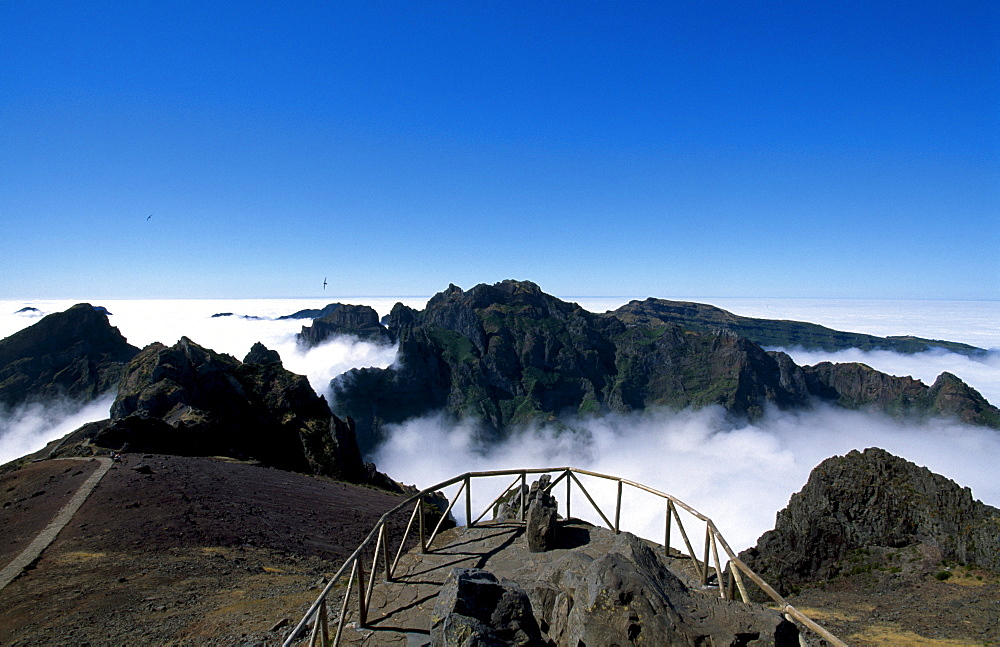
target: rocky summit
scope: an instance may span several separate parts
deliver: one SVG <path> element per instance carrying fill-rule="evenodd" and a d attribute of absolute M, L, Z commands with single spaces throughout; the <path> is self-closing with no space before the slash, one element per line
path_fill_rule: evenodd
<path fill-rule="evenodd" d="M 338 304 L 330 304 L 320 312 L 322 316 L 314 318 L 311 326 L 303 326 L 297 337 L 299 343 L 308 347 L 316 346 L 335 336 L 348 335 L 379 343 L 391 344 L 395 339 L 392 333 L 380 323 L 377 312 L 369 306 Z"/>
<path fill-rule="evenodd" d="M 877 448 L 826 459 L 813 470 L 804 489 L 792 496 L 787 507 L 778 513 L 775 528 L 761 536 L 756 546 L 741 553 L 740 558 L 784 595 L 806 584 L 831 578 L 853 569 L 859 553 L 897 555 L 901 549 L 919 546 L 928 548 L 942 559 L 951 560 L 992 570 L 1000 570 L 1000 510 L 973 499 L 971 491 L 938 474 Z"/>
<path fill-rule="evenodd" d="M 50 314 L 32 325 L 0 341 L 0 405 L 12 407 L 29 402 L 63 397 L 80 401 L 89 401 L 114 390 L 126 363 L 140 351 L 129 343 L 117 329 L 110 325 L 106 311 L 83 302 L 62 312 Z"/>
<path fill-rule="evenodd" d="M 314 393 L 306 378 L 283 369 L 279 354 L 257 343 L 243 361 L 206 349 L 185 337 L 170 348 L 158 342 L 144 348 L 125 368 L 111 412 L 111 419 L 87 426 L 75 433 L 99 446 L 119 450 L 194 456 L 229 456 L 291 471 L 330 476 L 353 482 L 391 484 L 362 462 L 351 423 L 331 414 L 324 398 Z"/>
<path fill-rule="evenodd" d="M 422 312 L 397 304 L 387 318 L 387 336 L 399 340 L 398 362 L 390 369 L 356 369 L 333 381 L 336 413 L 356 419 L 361 448 L 368 449 L 378 442 L 381 426 L 439 410 L 480 421 L 488 437 L 500 437 L 513 425 L 557 420 L 563 415 L 635 411 L 657 406 L 677 408 L 719 405 L 738 418 L 759 419 L 767 407 L 806 408 L 817 397 L 841 406 L 872 408 L 897 415 L 950 415 L 971 423 L 1000 427 L 1000 412 L 973 389 L 950 375 L 936 390 L 912 379 L 889 376 L 869 368 L 799 368 L 786 353 L 765 351 L 758 343 L 728 327 L 706 330 L 678 324 L 652 301 L 632 303 L 609 313 L 596 314 L 547 294 L 531 282 L 510 280 L 465 291 L 453 285 L 431 298 Z M 846 376 L 859 371 L 865 374 L 855 379 Z"/>

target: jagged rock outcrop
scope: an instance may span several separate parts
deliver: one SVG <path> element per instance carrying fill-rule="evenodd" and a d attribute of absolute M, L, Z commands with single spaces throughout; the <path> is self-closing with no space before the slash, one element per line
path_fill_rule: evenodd
<path fill-rule="evenodd" d="M 557 421 L 562 415 L 636 411 L 655 406 L 677 408 L 719 405 L 738 418 L 759 419 L 767 407 L 798 408 L 809 406 L 814 393 L 848 406 L 852 398 L 838 379 L 842 371 L 813 370 L 806 372 L 783 353 L 768 351 L 727 327 L 704 332 L 686 329 L 634 306 L 599 315 L 544 293 L 536 284 L 522 281 L 504 281 L 494 285 L 479 285 L 465 292 L 454 285 L 430 299 L 422 312 L 398 304 L 386 319 L 389 333 L 398 339 L 398 358 L 394 367 L 357 369 L 333 380 L 336 413 L 357 419 L 359 440 L 365 451 L 378 441 L 381 427 L 440 409 L 455 417 L 471 417 L 480 421 L 488 440 L 504 436 L 509 426 L 546 420 Z M 1000 427 L 1000 412 L 982 400 L 949 396 L 940 400 L 952 407 L 946 411 L 902 398 L 896 403 L 891 393 L 928 388 L 910 379 L 879 374 L 878 395 L 869 404 L 875 408 L 888 401 L 891 414 L 945 414 Z M 981 407 L 983 415 L 969 415 L 970 408 Z"/>
<path fill-rule="evenodd" d="M 581 552 L 569 551 L 560 559 L 540 572 L 535 584 L 524 583 L 536 618 L 549 639 L 560 645 L 758 645 L 798 646 L 797 628 L 775 611 L 694 593 L 666 567 L 645 542 L 628 533 L 614 536 L 610 546 L 595 558 Z"/>
<path fill-rule="evenodd" d="M 740 554 L 740 558 L 780 592 L 785 595 L 803 584 L 833 577 L 844 569 L 843 559 L 852 551 L 882 548 L 899 548 L 920 544 L 928 545 L 939 551 L 942 557 L 1000 571 L 1000 510 L 973 499 L 971 491 L 938 474 L 877 448 L 870 448 L 862 452 L 855 451 L 825 460 L 813 470 L 804 488 L 790 499 L 788 506 L 777 514 L 775 528 L 761 535 L 756 546 Z"/>
<path fill-rule="evenodd" d="M 145 348 L 128 364 L 111 411 L 112 420 L 94 439 L 95 444 L 108 447 L 183 455 L 221 455 L 253 460 L 282 469 L 330 476 L 355 482 L 370 482 L 373 476 L 363 463 L 356 443 L 352 421 L 332 416 L 324 398 L 315 394 L 305 377 L 284 370 L 278 354 L 257 343 L 243 361 L 203 348 L 185 337 L 170 348 L 156 342 Z"/>
<path fill-rule="evenodd" d="M 129 344 L 116 328 L 110 325 L 106 312 L 82 302 L 62 312 L 50 314 L 31 326 L 0 340 L 0 405 L 10 407 L 28 402 L 62 397 L 88 402 L 114 389 L 127 362 L 138 353 L 139 349 Z"/>
<path fill-rule="evenodd" d="M 544 475 L 531 485 L 528 496 L 525 535 L 530 552 L 542 552 L 552 549 L 556 544 L 558 509 L 556 499 L 547 491 L 550 481 L 550 475 Z"/>
<path fill-rule="evenodd" d="M 914 378 L 889 376 L 861 363 L 822 363 L 801 368 L 809 393 L 847 408 L 869 408 L 899 416 L 925 417 L 930 415 L 953 417 L 969 424 L 1000 427 L 1000 411 L 975 390 L 950 373 L 942 373 L 931 387 Z"/>
<path fill-rule="evenodd" d="M 377 312 L 369 306 L 338 304 L 332 304 L 323 310 L 326 314 L 313 320 L 312 326 L 303 326 L 297 337 L 299 343 L 309 347 L 318 345 L 332 337 L 340 335 L 350 335 L 371 341 L 389 344 L 395 341 L 394 335 L 380 323 Z"/>
<path fill-rule="evenodd" d="M 259 364 L 264 365 L 277 363 L 281 362 L 280 354 L 276 351 L 269 349 L 260 342 L 255 342 L 248 353 L 243 360 L 243 364 Z"/>
<path fill-rule="evenodd" d="M 432 614 L 430 635 L 432 647 L 501 647 L 505 646 L 540 647 L 544 644 L 527 595 L 517 584 L 508 580 L 498 580 L 491 572 L 473 568 L 454 568 L 445 581 L 437 597 Z"/>
<path fill-rule="evenodd" d="M 522 520 L 521 509 L 523 500 L 525 509 L 527 508 L 530 489 L 528 485 L 514 487 L 504 495 L 493 507 L 493 520 L 498 522 Z"/>

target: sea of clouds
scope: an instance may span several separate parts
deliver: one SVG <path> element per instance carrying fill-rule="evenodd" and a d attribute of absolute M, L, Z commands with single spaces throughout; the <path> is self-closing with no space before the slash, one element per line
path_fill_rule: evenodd
<path fill-rule="evenodd" d="M 372 457 L 380 469 L 400 481 L 425 487 L 466 471 L 510 468 L 573 466 L 626 478 L 674 495 L 712 518 L 736 551 L 753 544 L 761 533 L 773 526 L 775 514 L 804 484 L 811 469 L 825 458 L 876 445 L 966 485 L 984 502 L 1000 507 L 1000 484 L 995 477 L 995 464 L 1000 455 L 1000 432 L 943 420 L 908 424 L 877 415 L 820 407 L 804 412 L 771 411 L 758 424 L 734 423 L 721 410 L 659 411 L 560 421 L 561 425 L 519 429 L 504 443 L 483 448 L 473 427 L 432 415 L 394 427 Z M 680 298 L 713 304 L 741 315 L 814 322 L 834 328 L 878 335 L 911 335 L 966 343 L 993 350 L 977 359 L 943 351 L 906 355 L 889 352 L 846 351 L 831 353 L 786 349 L 799 365 L 828 361 L 859 361 L 892 375 L 909 375 L 930 384 L 943 370 L 956 374 L 994 403 L 1000 403 L 1000 302 Z M 329 380 L 353 367 L 392 365 L 396 348 L 343 337 L 307 351 L 296 346 L 294 334 L 311 321 L 275 319 L 305 308 L 320 308 L 332 301 L 370 305 L 385 316 L 397 300 L 421 309 L 427 298 L 364 298 L 237 300 L 96 300 L 112 313 L 110 320 L 132 344 L 141 347 L 156 341 L 171 345 L 183 335 L 206 347 L 241 359 L 257 340 L 279 352 L 287 369 L 307 376 L 316 390 L 329 398 Z M 86 422 L 108 417 L 110 398 L 80 408 L 60 402 L 0 412 L 0 464 L 35 450 Z M 634 491 L 626 496 L 621 526 L 650 538 L 663 538 L 663 505 L 649 496 Z M 41 315 L 66 309 L 75 301 L 0 301 L 0 338 L 36 322 Z M 614 509 L 615 487 L 594 481 L 587 484 L 606 513 Z M 628 302 L 628 298 L 568 298 L 599 313 Z M 582 497 L 574 494 L 573 515 L 600 521 Z M 473 490 L 475 513 L 489 504 L 496 492 Z M 16 313 L 23 307 L 36 307 L 40 312 Z"/>

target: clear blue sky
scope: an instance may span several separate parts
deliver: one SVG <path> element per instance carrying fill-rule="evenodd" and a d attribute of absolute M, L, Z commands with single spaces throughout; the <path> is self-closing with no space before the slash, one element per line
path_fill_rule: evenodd
<path fill-rule="evenodd" d="M 337 2 L 64 2 L 0 0 L 0 298 L 251 297 L 432 294 L 453 282 L 463 287 L 510 278 L 530 279 L 558 295 L 752 296 L 1000 299 L 1000 2 L 918 2 Z"/>

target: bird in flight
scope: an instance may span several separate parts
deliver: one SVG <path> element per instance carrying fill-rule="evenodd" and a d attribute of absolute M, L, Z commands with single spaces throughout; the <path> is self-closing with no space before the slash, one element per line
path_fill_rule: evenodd
<path fill-rule="evenodd" d="M 323 286 L 324 291 L 327 285 L 327 279 L 328 278 L 324 277 Z"/>
<path fill-rule="evenodd" d="M 148 217 L 147 215 L 147 221 L 149 221 L 151 219 L 152 215 L 151 213 Z"/>

